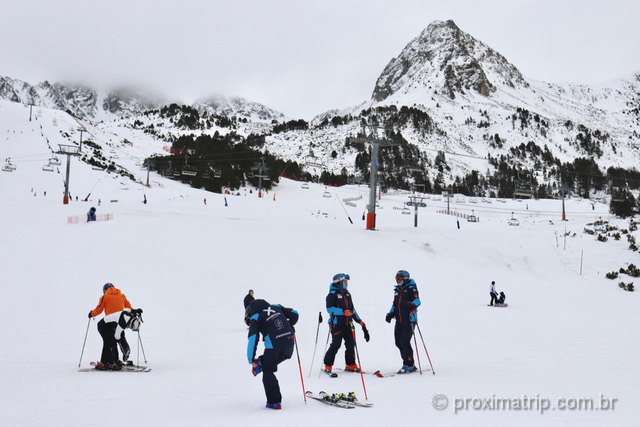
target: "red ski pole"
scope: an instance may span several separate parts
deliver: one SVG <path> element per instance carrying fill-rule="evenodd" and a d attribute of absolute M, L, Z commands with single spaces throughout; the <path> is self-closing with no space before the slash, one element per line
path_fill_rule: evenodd
<path fill-rule="evenodd" d="M 414 326 L 413 331 L 414 345 L 418 363 L 419 367 L 419 371 L 422 376 L 422 374 L 421 363 L 418 349 L 416 336 L 415 335 L 415 328 Z"/>
<path fill-rule="evenodd" d="M 296 336 L 294 334 L 294 342 L 299 368 L 299 370 L 301 381 L 303 391 L 303 395 L 305 404 L 307 403 L 306 392 L 304 384 L 304 382 L 302 370 L 300 359 L 298 349 Z"/>
<path fill-rule="evenodd" d="M 420 328 L 418 323 L 416 321 L 416 325 L 418 329 L 424 349 L 429 361 L 433 375 L 435 375 L 435 371 L 432 364 L 431 360 L 424 341 Z"/>
<path fill-rule="evenodd" d="M 361 379 L 365 396 L 365 400 L 368 400 L 368 396 L 364 379 L 363 371 L 359 356 L 358 346 L 357 345 L 355 327 L 352 321 L 350 324 L 354 341 L 354 345 L 356 353 L 358 363 L 359 371 L 360 369 Z"/>

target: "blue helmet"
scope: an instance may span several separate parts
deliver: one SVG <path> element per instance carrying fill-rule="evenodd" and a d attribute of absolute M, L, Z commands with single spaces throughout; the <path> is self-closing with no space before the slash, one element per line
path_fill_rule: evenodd
<path fill-rule="evenodd" d="M 350 280 L 350 278 L 349 274 L 339 273 L 333 276 L 332 282 L 335 284 L 336 284 L 345 280 Z"/>
<path fill-rule="evenodd" d="M 103 287 L 103 293 L 109 288 L 114 287 L 114 285 L 113 284 L 109 282 L 110 283 L 106 283 Z"/>
<path fill-rule="evenodd" d="M 396 279 L 400 279 L 402 280 L 409 279 L 410 277 L 410 273 L 404 270 L 399 270 L 396 274 Z"/>

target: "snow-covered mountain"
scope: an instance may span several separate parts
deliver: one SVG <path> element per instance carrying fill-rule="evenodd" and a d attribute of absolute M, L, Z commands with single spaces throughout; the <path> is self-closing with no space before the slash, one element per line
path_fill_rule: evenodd
<path fill-rule="evenodd" d="M 68 111 L 78 117 L 97 121 L 106 119 L 123 118 L 137 118 L 149 110 L 158 109 L 171 102 L 157 95 L 133 88 L 117 88 L 104 91 L 72 84 L 54 83 L 44 81 L 35 85 L 16 79 L 0 76 L 0 99 L 43 107 Z M 210 114 L 229 117 L 236 117 L 258 122 L 270 122 L 274 120 L 280 121 L 286 118 L 283 114 L 262 104 L 238 97 L 213 96 L 196 101 L 192 106 L 202 113 L 206 111 Z"/>
<path fill-rule="evenodd" d="M 627 78 L 597 85 L 547 83 L 527 77 L 502 55 L 457 27 L 454 21 L 434 21 L 388 63 L 378 78 L 370 100 L 345 111 L 331 110 L 315 117 L 308 132 L 297 130 L 267 137 L 269 151 L 282 153 L 292 159 L 301 157 L 325 163 L 328 169 L 336 172 L 345 166 L 349 172 L 355 171 L 354 161 L 359 150 L 346 144 L 346 138 L 358 134 L 362 121 L 400 134 L 405 141 L 419 149 L 426 158 L 427 173 L 433 181 L 438 172 L 433 161 L 437 151 L 445 151 L 450 169 L 444 171 L 446 182 L 475 170 L 483 173 L 496 171 L 488 159 L 509 155 L 513 166 L 539 170 L 544 161 L 539 154 L 513 153 L 525 145 L 538 152 L 548 151 L 556 162 L 570 162 L 579 157 L 594 159 L 603 171 L 610 166 L 635 167 L 640 159 L 640 73 L 632 74 Z M 539 171 L 538 182 L 548 181 L 548 177 Z"/>
<path fill-rule="evenodd" d="M 500 54 L 468 34 L 460 30 L 453 21 L 449 20 L 445 22 L 437 21 L 431 24 L 417 37 L 408 44 L 397 57 L 392 59 L 377 80 L 372 96 L 373 101 L 383 101 L 395 93 L 408 93 L 422 90 L 426 94 L 433 94 L 439 91 L 454 100 L 457 94 L 464 94 L 471 91 L 487 96 L 496 92 L 496 85 L 506 85 L 513 88 L 525 88 L 529 86 L 517 68 L 511 64 Z"/>
<path fill-rule="evenodd" d="M 273 120 L 280 121 L 286 118 L 284 114 L 272 109 L 265 105 L 238 97 L 233 97 L 214 96 L 197 100 L 193 107 L 202 112 L 207 111 L 208 113 L 223 116 L 231 117 L 235 116 L 249 119 L 253 121 L 259 121 L 270 122 Z"/>
<path fill-rule="evenodd" d="M 595 85 L 544 82 L 526 76 L 498 52 L 460 29 L 450 20 L 432 22 L 384 67 L 368 100 L 350 108 L 321 113 L 309 123 L 298 121 L 287 127 L 284 115 L 264 105 L 240 98 L 207 97 L 191 105 L 170 107 L 169 114 L 161 111 L 166 102 L 135 90 L 115 90 L 104 93 L 83 87 L 44 82 L 35 86 L 9 78 L 0 78 L 0 99 L 69 111 L 86 123 L 128 140 L 155 138 L 159 146 L 168 145 L 178 136 L 235 132 L 241 139 L 253 134 L 265 139 L 260 148 L 284 159 L 306 164 L 309 172 L 319 175 L 323 171 L 358 175 L 366 172 L 366 147 L 347 144 L 347 138 L 361 133 L 363 124 L 377 127 L 379 134 L 403 143 L 393 162 L 383 157 L 381 164 L 382 175 L 396 174 L 395 183 L 411 169 L 422 169 L 422 179 L 447 185 L 475 171 L 486 178 L 495 177 L 499 169 L 510 180 L 523 172 L 532 186 L 555 183 L 559 166 L 581 158 L 590 159 L 603 173 L 610 167 L 635 168 L 640 159 L 640 73 L 630 74 L 628 78 Z M 497 162 L 509 164 L 506 172 Z M 446 155 L 437 160 L 438 152 Z"/>

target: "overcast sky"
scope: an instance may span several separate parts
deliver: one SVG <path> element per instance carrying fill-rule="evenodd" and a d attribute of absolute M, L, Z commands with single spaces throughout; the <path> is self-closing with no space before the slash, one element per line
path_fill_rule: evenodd
<path fill-rule="evenodd" d="M 97 87 L 117 84 L 144 85 L 172 98 L 188 102 L 210 94 L 236 95 L 263 103 L 292 117 L 310 118 L 328 109 L 352 106 L 370 98 L 377 78 L 390 59 L 395 56 L 432 21 L 453 19 L 461 29 L 500 52 L 527 77 L 549 81 L 600 82 L 630 75 L 640 69 L 640 1 L 636 0 L 389 0 L 315 0 L 125 0 L 0 0 L 0 74 L 36 83 L 45 79 L 53 81 L 80 81 Z"/>

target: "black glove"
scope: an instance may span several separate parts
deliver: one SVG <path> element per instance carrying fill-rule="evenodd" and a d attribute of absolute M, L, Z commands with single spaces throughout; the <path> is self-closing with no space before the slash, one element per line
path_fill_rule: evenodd
<path fill-rule="evenodd" d="M 88 318 L 92 318 L 93 317 L 92 314 L 92 309 L 88 314 Z"/>
<path fill-rule="evenodd" d="M 394 318 L 394 314 L 392 313 L 387 313 L 386 318 L 385 316 L 385 321 L 388 323 L 390 323 L 393 318 Z"/>
<path fill-rule="evenodd" d="M 418 307 L 412 302 L 407 302 L 406 304 L 409 309 L 410 310 L 414 310 Z"/>
<path fill-rule="evenodd" d="M 368 330 L 364 324 L 362 324 L 362 327 L 365 341 L 368 342 L 369 342 L 370 338 L 370 335 Z"/>
<path fill-rule="evenodd" d="M 143 312 L 144 311 L 140 308 L 133 310 L 132 311 L 132 312 L 138 315 L 142 314 Z"/>

